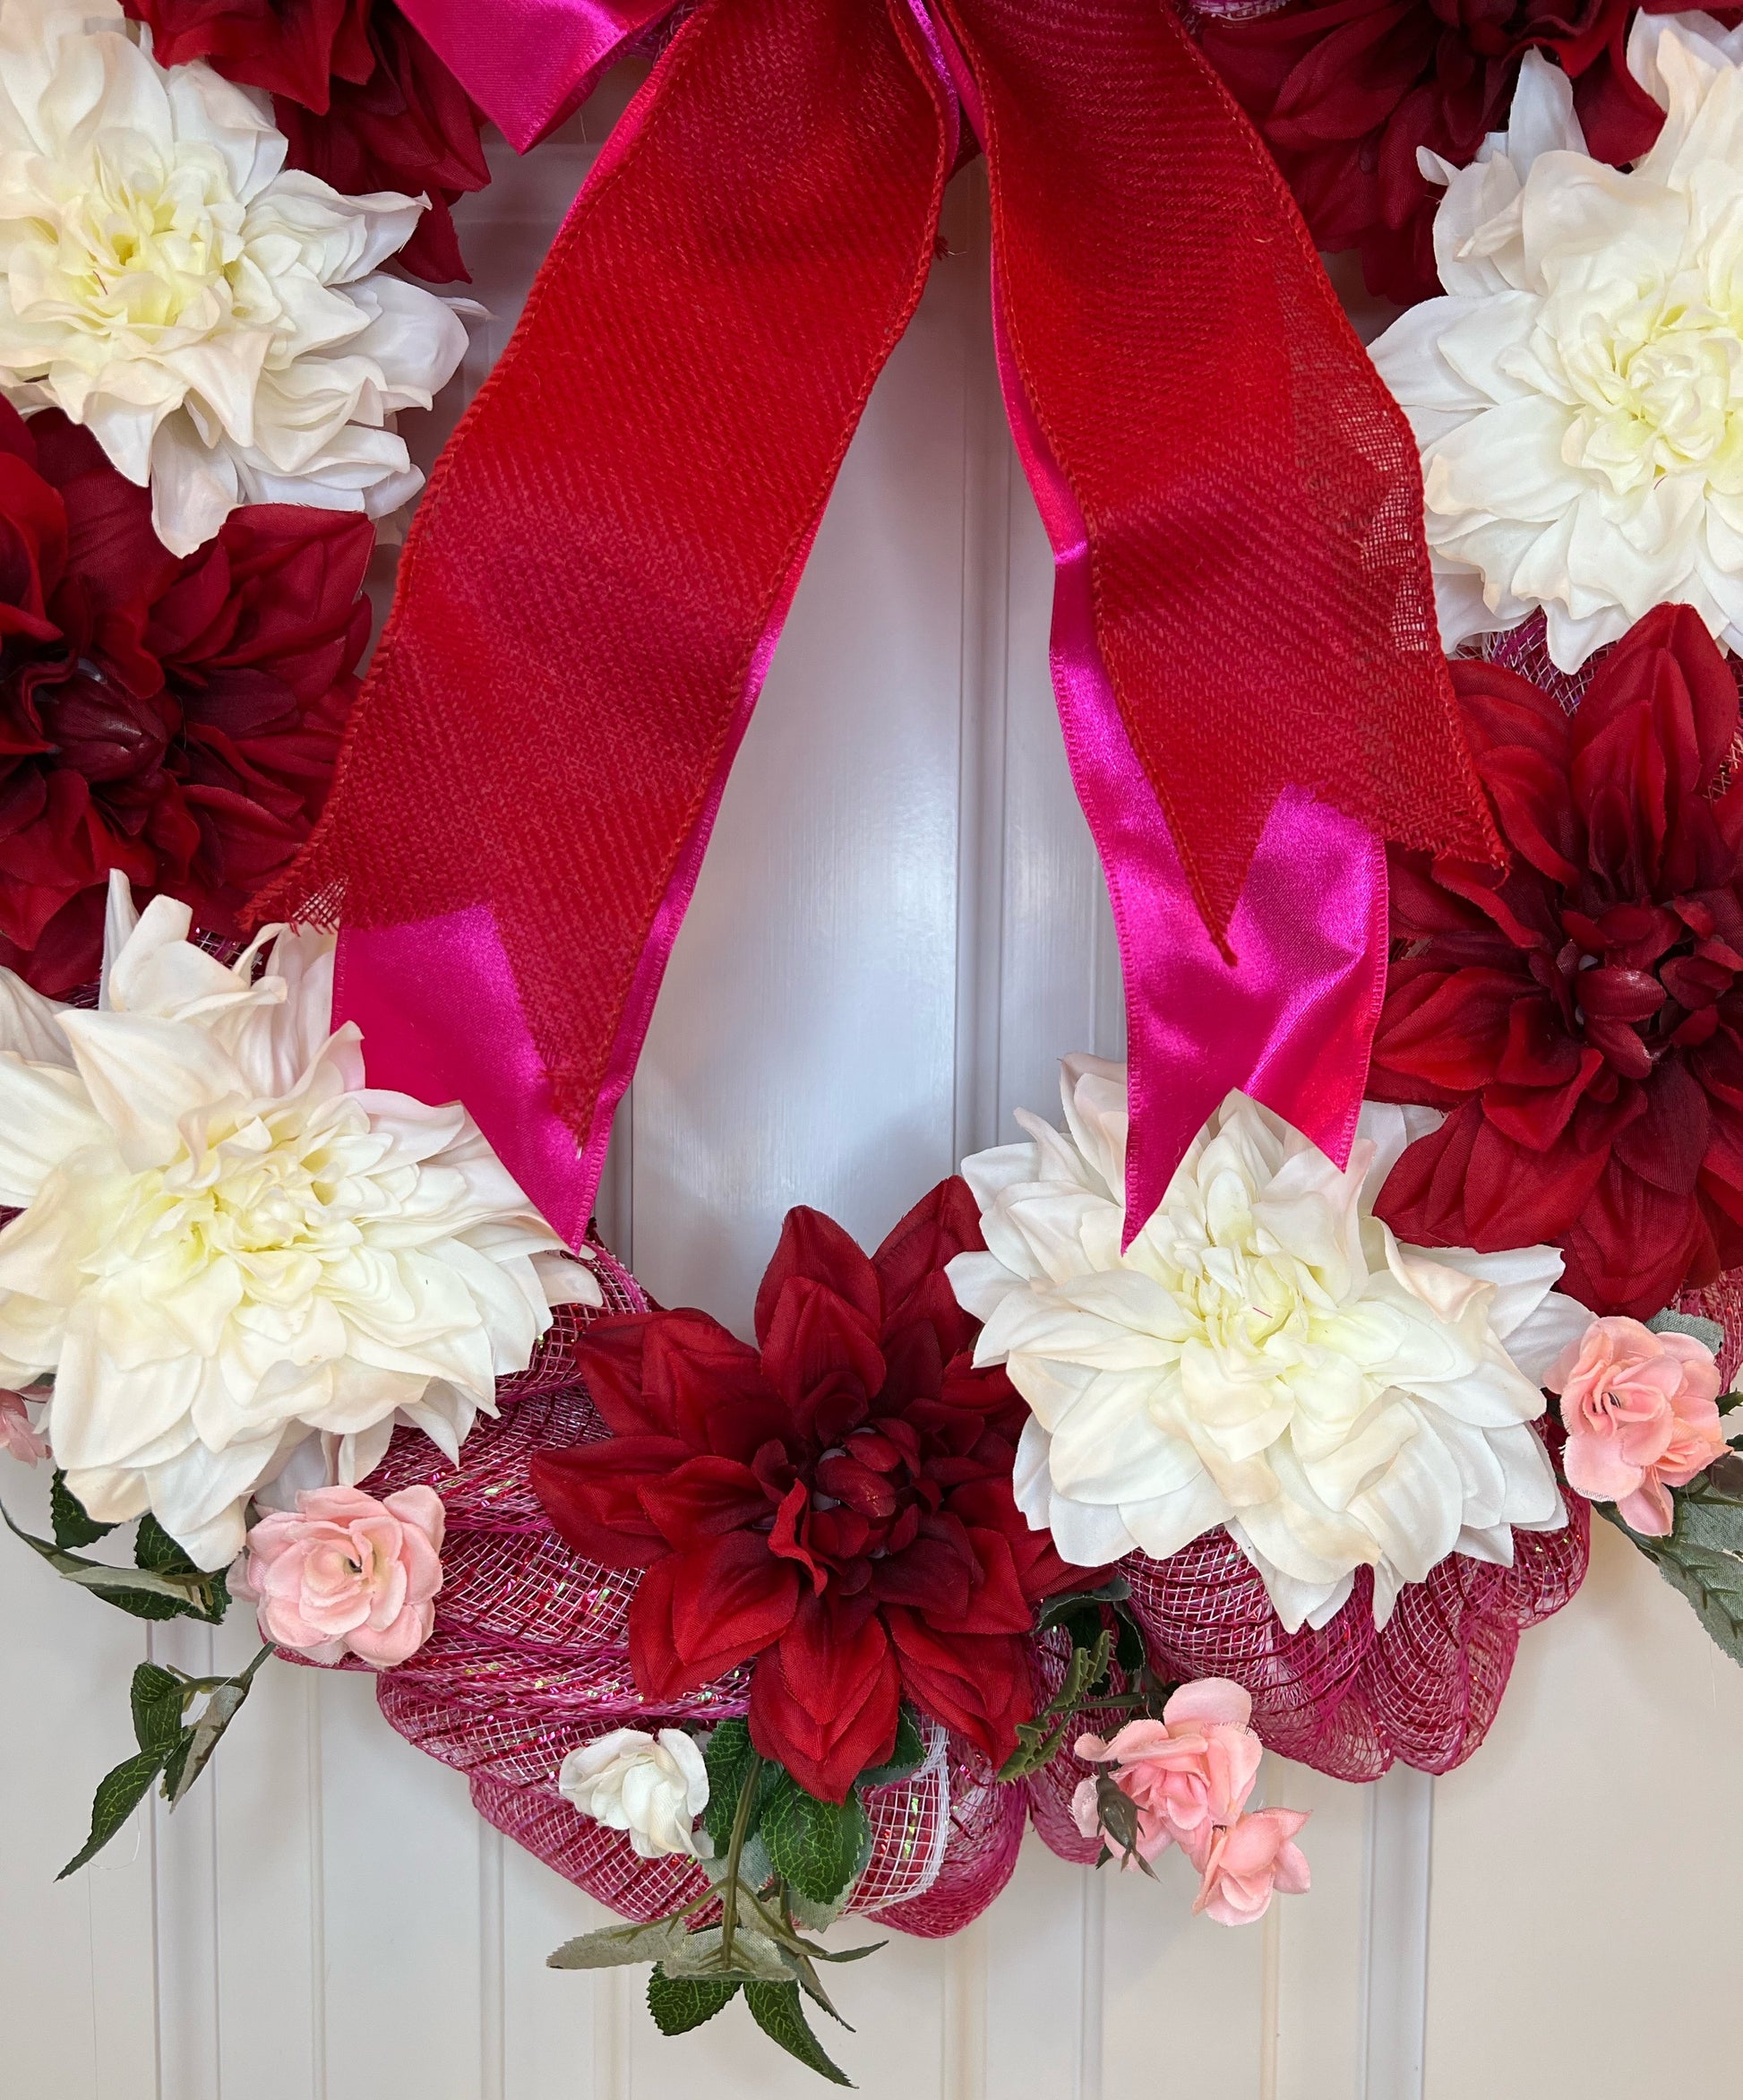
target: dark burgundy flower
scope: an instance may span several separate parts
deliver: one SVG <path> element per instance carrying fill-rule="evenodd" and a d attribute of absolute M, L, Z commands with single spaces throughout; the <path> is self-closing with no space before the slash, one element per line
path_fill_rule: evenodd
<path fill-rule="evenodd" d="M 273 94 L 276 121 L 288 141 L 288 162 L 351 195 L 386 190 L 429 197 L 431 204 L 397 259 L 417 275 L 437 282 L 467 278 L 449 208 L 459 194 L 485 187 L 490 176 L 479 136 L 480 116 L 451 73 L 391 0 L 124 0 L 128 13 L 150 25 L 156 56 L 167 65 L 204 58 L 228 78 Z"/>
<path fill-rule="evenodd" d="M 1564 1249 L 1567 1288 L 1598 1312 L 1650 1316 L 1679 1291 L 1743 1260 L 1743 783 L 1732 776 L 1739 704 L 1734 672 L 1692 610 L 1664 607 L 1644 616 L 1602 661 L 1573 717 L 1530 680 L 1492 664 L 1455 662 L 1452 671 L 1474 758 L 1513 860 L 1507 874 L 1399 852 L 1392 862 L 1393 934 L 1404 946 L 1392 968 L 1369 1088 L 1377 1097 L 1445 1108 L 1446 1123 L 1407 1149 L 1383 1189 L 1378 1211 L 1405 1241 L 1491 1250 L 1547 1240 Z"/>
<path fill-rule="evenodd" d="M 1626 32 L 1636 11 L 1628 0 L 1292 0 L 1279 11 L 1244 16 L 1205 10 L 1202 47 L 1258 128 L 1293 190 L 1317 244 L 1327 251 L 1359 249 L 1370 288 L 1404 304 L 1440 290 L 1433 258 L 1432 219 L 1442 192 L 1421 174 L 1416 155 L 1424 146 L 1459 166 L 1470 162 L 1486 133 L 1504 128 L 1521 61 L 1528 49 L 1543 50 L 1574 79 L 1576 108 L 1592 153 L 1618 166 L 1645 151 L 1658 133 L 1662 114 L 1625 65 Z M 1679 0 L 1648 0 L 1648 12 L 1673 12 Z"/>
<path fill-rule="evenodd" d="M 815 1795 L 840 1800 L 861 1770 L 890 1754 L 902 1693 L 1000 1761 L 1033 1708 L 1028 1637 L 1039 1599 L 1098 1580 L 1099 1572 L 1068 1568 L 1015 1509 L 1010 1479 L 1025 1410 L 1001 1370 L 972 1367 L 976 1323 L 957 1305 L 942 1268 L 956 1252 L 981 1246 L 975 1203 L 954 1177 L 916 1205 L 870 1261 L 839 1226 L 811 1209 L 793 1210 L 757 1299 L 755 1349 L 699 1312 L 658 1312 L 595 1321 L 580 1343 L 578 1359 L 611 1438 L 533 1459 L 533 1486 L 571 1547 L 607 1565 L 645 1569 L 630 1607 L 629 1642 L 637 1684 L 648 1700 L 668 1700 L 755 1657 L 750 1714 L 753 1741 Z"/>
<path fill-rule="evenodd" d="M 49 994 L 62 994 L 97 975 L 107 874 L 117 868 L 138 888 L 180 897 L 208 931 L 234 933 L 241 908 L 305 839 L 325 797 L 371 617 L 361 587 L 374 542 L 373 527 L 359 516 L 279 505 L 236 510 L 213 541 L 184 560 L 168 554 L 151 531 L 150 495 L 115 471 L 92 437 L 51 409 L 26 422 L 0 402 L 0 960 Z"/>

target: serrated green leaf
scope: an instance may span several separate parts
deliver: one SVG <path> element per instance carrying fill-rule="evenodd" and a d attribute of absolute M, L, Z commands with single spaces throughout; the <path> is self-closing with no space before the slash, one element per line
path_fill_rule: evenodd
<path fill-rule="evenodd" d="M 661 1957 L 661 1967 L 672 1976 L 705 1976 L 748 1983 L 754 1980 L 777 1981 L 789 1979 L 791 1972 L 777 1943 L 759 1931 L 740 1924 L 735 1930 L 730 1956 L 726 1950 L 723 1928 L 717 1926 L 684 1935 L 683 1945 Z"/>
<path fill-rule="evenodd" d="M 705 1748 L 704 1756 L 710 1793 L 702 1822 L 717 1856 L 723 1856 L 727 1849 L 746 1774 L 757 1754 L 751 1743 L 746 1721 L 735 1717 L 718 1724 Z M 758 1828 L 754 1814 L 747 1836 Z"/>
<path fill-rule="evenodd" d="M 664 1918 L 648 1923 L 603 1928 L 566 1941 L 546 1958 L 546 1967 L 565 1970 L 585 1970 L 659 1961 L 681 1953 L 689 1937 L 682 1918 Z"/>
<path fill-rule="evenodd" d="M 166 1770 L 164 1793 L 171 1808 L 177 1806 L 211 1758 L 224 1733 L 248 1696 L 249 1684 L 235 1679 L 213 1689 L 173 1761 L 174 1770 Z"/>
<path fill-rule="evenodd" d="M 1078 1611 L 1086 1605 L 1106 1604 L 1113 1606 L 1124 1604 L 1130 1597 L 1130 1583 L 1122 1576 L 1115 1575 L 1094 1589 L 1064 1592 L 1043 1601 L 1037 1612 L 1035 1631 L 1043 1631 L 1059 1622 L 1065 1614 Z"/>
<path fill-rule="evenodd" d="M 50 1512 L 55 1545 L 64 1550 L 74 1550 L 91 1545 L 117 1528 L 115 1524 L 99 1522 L 90 1518 L 78 1499 L 66 1485 L 64 1472 L 56 1468 L 50 1477 Z"/>
<path fill-rule="evenodd" d="M 1608 1505 L 1593 1504 L 1603 1516 L 1625 1534 L 1658 1567 L 1661 1575 L 1687 1599 L 1713 1640 L 1732 1659 L 1743 1665 L 1743 1559 L 1693 1543 L 1674 1534 L 1668 1538 L 1647 1538 L 1635 1532 Z"/>
<path fill-rule="evenodd" d="M 926 1744 L 912 1711 L 905 1703 L 900 1708 L 895 1742 L 889 1759 L 862 1772 L 854 1784 L 861 1788 L 889 1785 L 910 1777 L 925 1762 Z"/>
<path fill-rule="evenodd" d="M 829 2059 L 806 2021 L 796 1983 L 790 1980 L 785 1983 L 757 1983 L 745 1985 L 745 2000 L 759 2027 L 789 2054 L 831 2083 L 849 2087 L 852 2082 Z"/>
<path fill-rule="evenodd" d="M 657 1967 L 648 1981 L 647 1998 L 649 2011 L 663 2035 L 674 2035 L 690 2031 L 716 2016 L 736 1996 L 742 1986 L 737 1980 L 690 1976 L 671 1976 Z"/>
<path fill-rule="evenodd" d="M 837 1804 L 811 1797 L 786 1775 L 763 1806 L 760 1829 L 775 1872 L 813 1902 L 827 1903 L 846 1891 L 858 1870 L 870 1826 L 864 1809 L 854 1794 Z"/>
<path fill-rule="evenodd" d="M 1654 1333 L 1672 1332 L 1688 1336 L 1701 1342 L 1715 1357 L 1722 1351 L 1725 1338 L 1722 1325 L 1718 1321 L 1666 1308 L 1644 1323 Z"/>
<path fill-rule="evenodd" d="M 133 1672 L 130 1692 L 133 1724 L 139 1748 L 165 1759 L 176 1748 L 182 1736 L 185 1687 L 184 1681 L 170 1671 L 150 1662 L 139 1665 Z"/>
<path fill-rule="evenodd" d="M 56 1878 L 64 1880 L 88 1863 L 123 1828 L 163 1767 L 164 1760 L 159 1752 L 142 1751 L 115 1768 L 99 1782 L 93 1802 L 90 1833 L 85 1845 Z"/>
<path fill-rule="evenodd" d="M 0 1521 L 67 1580 L 102 1597 L 104 1601 L 140 1617 L 155 1618 L 185 1615 L 210 1620 L 215 1592 L 222 1590 L 223 1578 L 198 1571 L 190 1576 L 168 1576 L 147 1571 L 117 1569 L 79 1556 L 24 1531 L 0 1508 Z"/>
<path fill-rule="evenodd" d="M 210 1600 L 203 1609 L 191 1602 L 188 1614 L 214 1625 L 222 1622 L 230 1604 L 226 1572 L 201 1571 L 149 1511 L 139 1522 L 134 1543 L 135 1565 L 140 1569 L 207 1591 Z"/>

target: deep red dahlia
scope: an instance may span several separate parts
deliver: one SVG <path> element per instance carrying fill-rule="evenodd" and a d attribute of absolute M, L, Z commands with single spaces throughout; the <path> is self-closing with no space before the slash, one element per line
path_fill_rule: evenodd
<path fill-rule="evenodd" d="M 236 510 L 213 541 L 184 560 L 168 554 L 151 530 L 150 497 L 113 469 L 94 438 L 51 409 L 25 421 L 0 401 L 0 960 L 52 995 L 94 977 L 100 960 L 104 894 L 110 869 L 188 902 L 202 927 L 230 934 L 241 907 L 303 842 L 325 797 L 371 617 L 361 587 L 374 538 L 369 521 L 355 515 L 277 505 Z"/>
<path fill-rule="evenodd" d="M 450 210 L 458 195 L 485 187 L 490 178 L 479 135 L 480 117 L 463 89 L 411 22 L 384 0 L 123 0 L 128 13 L 151 26 L 155 53 L 166 65 L 205 58 L 228 78 L 273 94 L 276 122 L 288 138 L 289 163 L 353 195 L 384 190 L 430 197 L 429 208 L 397 259 L 414 273 L 436 282 L 467 278 Z"/>
<path fill-rule="evenodd" d="M 1743 782 L 1732 776 L 1739 702 L 1734 670 L 1690 609 L 1664 607 L 1644 616 L 1601 663 L 1573 717 L 1529 680 L 1492 664 L 1456 662 L 1452 670 L 1475 762 L 1513 858 L 1507 874 L 1400 851 L 1392 860 L 1393 934 L 1407 945 L 1392 968 L 1369 1088 L 1378 1098 L 1444 1107 L 1447 1122 L 1404 1151 L 1377 1207 L 1404 1240 L 1492 1250 L 1547 1240 L 1564 1249 L 1567 1288 L 1598 1312 L 1650 1316 L 1687 1281 L 1700 1283 L 1743 1260 Z"/>
<path fill-rule="evenodd" d="M 1504 127 L 1521 61 L 1528 48 L 1544 50 L 1574 79 L 1576 108 L 1593 153 L 1618 166 L 1647 150 L 1661 126 L 1661 112 L 1627 71 L 1624 53 L 1631 0 L 1292 0 L 1279 11 L 1244 18 L 1205 11 L 1202 47 L 1254 121 L 1294 191 L 1317 245 L 1330 251 L 1359 249 L 1370 290 L 1406 304 L 1438 292 L 1431 223 L 1441 194 L 1419 171 L 1417 151 L 1424 146 L 1459 166 L 1471 161 L 1485 133 Z M 1672 12 L 1679 0 L 1648 0 L 1648 12 Z"/>
<path fill-rule="evenodd" d="M 629 1611 L 629 1645 L 638 1686 L 648 1700 L 670 1699 L 755 1657 L 749 1723 L 757 1746 L 819 1797 L 841 1800 L 860 1771 L 890 1754 L 902 1693 L 1001 1761 L 1033 1708 L 1028 1639 L 1038 1599 L 1097 1581 L 1099 1572 L 1069 1568 L 1015 1508 L 1010 1478 L 1025 1410 L 1001 1369 L 975 1370 L 970 1356 L 978 1325 L 957 1307 L 942 1268 L 956 1252 L 982 1245 L 974 1199 L 955 1177 L 917 1204 L 871 1259 L 833 1222 L 809 1209 L 792 1211 L 756 1302 L 754 1349 L 700 1312 L 659 1312 L 595 1321 L 579 1347 L 580 1365 L 611 1438 L 533 1459 L 533 1485 L 571 1547 L 607 1565 L 645 1568 Z"/>

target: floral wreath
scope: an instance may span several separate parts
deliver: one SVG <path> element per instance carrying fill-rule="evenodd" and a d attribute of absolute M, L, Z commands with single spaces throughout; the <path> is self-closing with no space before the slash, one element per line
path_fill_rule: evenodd
<path fill-rule="evenodd" d="M 1145 1871 L 1178 1846 L 1209 1919 L 1241 1925 L 1310 1882 L 1299 1812 L 1252 1804 L 1266 1746 L 1350 1780 L 1455 1767 L 1483 1741 L 1524 1630 L 1566 1604 L 1585 1574 L 1591 1508 L 1629 1536 L 1743 1662 L 1743 1473 L 1724 1430 L 1743 1334 L 1743 284 L 1730 228 L 1743 189 L 1743 30 L 1607 1 L 1579 22 L 1450 27 L 1425 8 L 1110 4 L 1093 53 L 1039 0 L 709 0 L 673 26 L 663 0 L 504 13 L 467 0 L 0 0 L 0 678 L 9 725 L 0 929 L 0 1446 L 50 1470 L 45 1536 L 5 1521 L 61 1577 L 146 1621 L 255 1608 L 263 1647 L 236 1676 L 134 1670 L 132 1751 L 99 1785 L 81 1869 L 155 1788 L 183 1800 L 270 1659 L 374 1671 L 389 1723 L 468 1777 L 480 1813 L 624 1917 L 555 1951 L 555 1967 L 649 1965 L 648 2009 L 670 2034 L 743 2001 L 777 2044 L 842 2084 L 811 2024 L 843 1912 L 928 1937 L 959 1930 L 1000 1892 L 1028 1823 L 1063 1857 Z M 1125 968 L 1129 1065 L 1066 1057 L 1061 1122 L 967 1159 L 868 1252 L 815 1210 L 790 1213 L 743 1339 L 704 1312 L 656 1307 L 589 1226 L 600 1162 L 730 767 L 847 438 L 932 263 L 942 182 L 978 146 L 994 195 L 994 335 L 1011 427 L 1056 555 L 1053 672 L 1072 774 L 1106 868 Z M 658 52 L 411 522 L 394 609 L 363 682 L 374 530 L 421 486 L 396 424 L 455 374 L 473 308 L 417 284 L 464 276 L 450 204 L 485 182 L 483 115 L 528 151 L 631 48 Z M 1365 355 L 1335 308 L 1308 230 L 1408 305 Z"/>

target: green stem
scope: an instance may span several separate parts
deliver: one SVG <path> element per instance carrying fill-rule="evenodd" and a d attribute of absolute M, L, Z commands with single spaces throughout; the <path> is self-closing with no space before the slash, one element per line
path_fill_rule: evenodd
<path fill-rule="evenodd" d="M 724 1883 L 722 1887 L 722 1935 L 721 1954 L 723 1966 L 730 1966 L 737 1922 L 737 1907 L 740 1892 L 739 1868 L 757 1799 L 763 1760 L 753 1751 L 741 1789 L 729 1842 Z"/>

